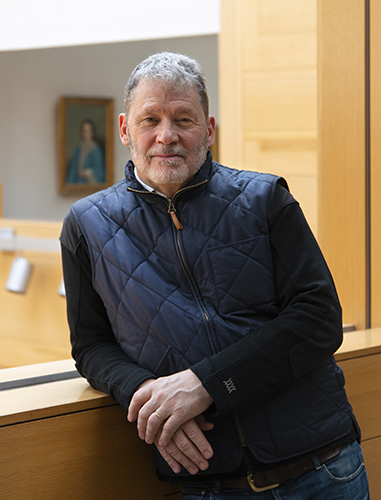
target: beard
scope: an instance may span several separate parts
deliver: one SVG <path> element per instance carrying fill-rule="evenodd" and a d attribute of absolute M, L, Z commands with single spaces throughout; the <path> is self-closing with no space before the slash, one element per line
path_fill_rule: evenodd
<path fill-rule="evenodd" d="M 152 187 L 168 184 L 175 184 L 184 185 L 195 175 L 204 163 L 206 159 L 208 149 L 207 142 L 207 134 L 204 140 L 201 144 L 191 151 L 177 145 L 171 146 L 154 146 L 145 153 L 129 138 L 129 147 L 132 160 L 139 173 L 141 173 L 146 179 L 152 183 Z M 161 158 L 163 159 L 154 158 L 158 155 L 168 155 L 179 156 L 183 159 L 175 160 Z"/>

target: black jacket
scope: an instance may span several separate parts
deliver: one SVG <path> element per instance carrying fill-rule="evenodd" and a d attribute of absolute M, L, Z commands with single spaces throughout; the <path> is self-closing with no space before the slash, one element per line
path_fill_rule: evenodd
<path fill-rule="evenodd" d="M 192 181 L 170 203 L 159 195 L 147 192 L 135 179 L 131 161 L 126 167 L 126 179 L 109 189 L 77 202 L 65 222 L 61 238 L 64 248 L 64 271 L 74 356 L 80 373 L 95 387 L 112 395 L 126 410 L 135 388 L 145 379 L 165 375 L 191 367 L 215 401 L 207 414 L 216 427 L 207 434 L 215 453 L 205 474 L 234 471 L 242 461 L 242 437 L 256 460 L 264 464 L 273 464 L 313 452 L 350 435 L 354 418 L 345 394 L 343 375 L 332 357 L 342 340 L 341 310 L 329 271 L 297 204 L 289 193 L 283 180 L 269 175 L 229 169 L 213 162 L 210 157 Z M 71 284 L 77 271 L 93 290 L 89 299 Z M 158 468 L 163 475 L 172 475 L 171 468 L 158 456 Z M 183 227 L 177 230 L 168 211 L 173 207 Z M 77 252 L 81 245 L 88 248 L 91 266 L 85 252 Z"/>

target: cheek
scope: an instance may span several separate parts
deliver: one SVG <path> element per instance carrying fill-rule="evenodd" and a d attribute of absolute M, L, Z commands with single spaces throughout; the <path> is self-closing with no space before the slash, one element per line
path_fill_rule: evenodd
<path fill-rule="evenodd" d="M 130 136 L 130 142 L 131 142 L 130 146 L 134 147 L 136 149 L 140 151 L 138 152 L 144 153 L 150 148 L 154 141 L 154 137 L 150 133 L 144 132 L 139 132 L 138 134 L 134 134 Z"/>
<path fill-rule="evenodd" d="M 207 136 L 206 131 L 199 131 L 196 133 L 189 134 L 185 136 L 184 137 L 183 142 L 186 147 L 191 151 L 193 151 L 206 144 Z"/>

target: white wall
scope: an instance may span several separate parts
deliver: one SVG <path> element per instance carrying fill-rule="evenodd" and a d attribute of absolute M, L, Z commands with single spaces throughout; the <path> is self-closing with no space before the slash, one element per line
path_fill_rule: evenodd
<path fill-rule="evenodd" d="M 2 2 L 0 21 L 0 50 L 19 50 L 100 43 L 119 42 L 177 37 L 217 34 L 219 30 L 219 14 L 220 0 L 110 0 L 106 2 L 99 0 L 19 0 Z"/>
<path fill-rule="evenodd" d="M 0 52 L 0 97 L 1 101 L 0 126 L 0 182 L 3 186 L 3 217 L 36 220 L 62 220 L 76 197 L 59 195 L 57 189 L 57 105 L 59 96 L 104 97 L 115 99 L 115 125 L 118 112 L 123 112 L 123 90 L 127 79 L 136 64 L 152 53 L 166 50 L 185 53 L 197 59 L 206 71 L 211 103 L 211 113 L 217 116 L 218 90 L 217 35 L 203 36 L 62 48 L 6 52 Z M 128 158 L 128 149 L 120 144 L 115 126 L 115 181 L 123 177 L 125 164 Z"/>

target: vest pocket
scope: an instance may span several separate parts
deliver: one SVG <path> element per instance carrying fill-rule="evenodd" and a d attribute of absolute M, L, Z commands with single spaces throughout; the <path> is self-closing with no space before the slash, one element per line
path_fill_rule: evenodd
<path fill-rule="evenodd" d="M 208 253 L 219 304 L 220 312 L 227 313 L 247 309 L 267 309 L 269 305 L 275 303 L 275 294 L 273 278 L 271 252 L 267 236 L 260 236 L 227 245 L 223 245 L 208 249 Z"/>

